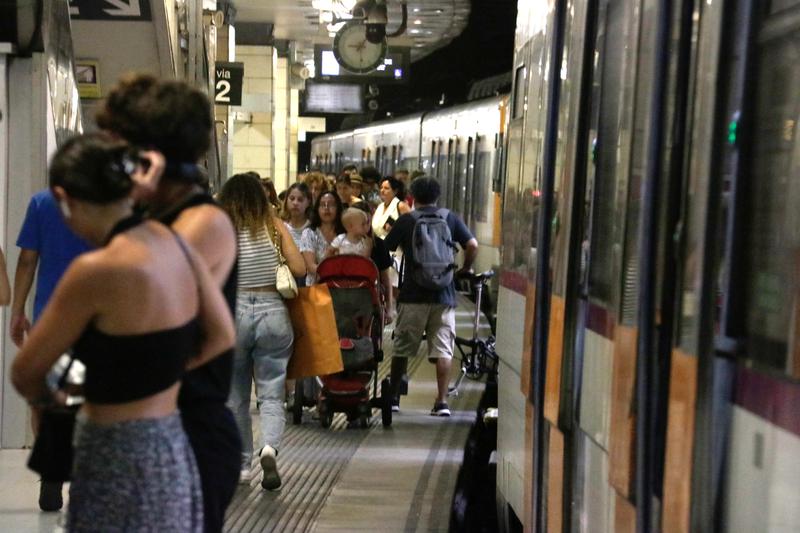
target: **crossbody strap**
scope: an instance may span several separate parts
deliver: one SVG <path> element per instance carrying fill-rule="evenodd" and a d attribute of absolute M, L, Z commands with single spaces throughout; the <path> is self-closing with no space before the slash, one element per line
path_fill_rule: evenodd
<path fill-rule="evenodd" d="M 274 224 L 267 224 L 268 232 L 271 228 L 271 233 L 270 237 L 278 256 L 278 259 L 281 265 L 286 265 L 286 260 L 282 252 L 281 237 L 277 228 Z"/>

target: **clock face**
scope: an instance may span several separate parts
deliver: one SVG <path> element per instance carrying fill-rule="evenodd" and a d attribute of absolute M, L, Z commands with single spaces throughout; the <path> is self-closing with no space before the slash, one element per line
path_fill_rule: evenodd
<path fill-rule="evenodd" d="M 385 57 L 387 50 L 386 39 L 377 44 L 369 42 L 366 37 L 366 26 L 358 22 L 349 22 L 340 29 L 335 38 L 333 49 L 335 58 L 343 68 L 351 72 L 361 74 L 373 71 L 381 64 Z"/>

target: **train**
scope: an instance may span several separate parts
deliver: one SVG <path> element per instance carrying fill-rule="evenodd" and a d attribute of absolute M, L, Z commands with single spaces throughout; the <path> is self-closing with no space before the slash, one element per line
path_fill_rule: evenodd
<path fill-rule="evenodd" d="M 468 217 L 494 256 L 486 262 L 497 266 L 497 352 L 500 357 L 496 492 L 501 530 L 606 532 L 800 531 L 800 161 L 800 61 L 800 3 L 796 0 L 519 0 L 511 94 L 491 100 L 394 120 L 322 138 L 314 153 L 324 162 L 378 165 L 385 174 L 397 166 L 416 166 L 444 181 L 445 204 Z M 491 126 L 485 133 L 464 137 L 458 126 L 484 105 L 491 108 L 492 121 L 482 118 L 473 123 Z M 477 158 L 485 142 L 491 172 L 475 171 Z"/>

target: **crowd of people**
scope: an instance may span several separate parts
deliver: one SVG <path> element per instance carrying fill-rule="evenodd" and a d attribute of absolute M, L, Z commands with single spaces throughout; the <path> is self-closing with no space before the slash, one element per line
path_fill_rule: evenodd
<path fill-rule="evenodd" d="M 427 358 L 436 365 L 438 389 L 431 415 L 450 416 L 446 398 L 455 334 L 455 289 L 452 281 L 432 287 L 416 275 L 415 227 L 421 219 L 439 216 L 463 251 L 462 270 L 470 270 L 479 244 L 457 214 L 438 208 L 439 182 L 418 172 L 382 176 L 375 168 L 347 166 L 334 176 L 312 170 L 278 195 L 272 182 L 252 172 L 231 176 L 214 196 L 207 190 L 201 164 L 210 144 L 213 121 L 207 96 L 185 83 L 133 74 L 122 79 L 108 95 L 96 119 L 101 132 L 76 136 L 60 147 L 50 164 L 49 188 L 32 197 L 17 243 L 20 253 L 11 291 L 0 252 L 0 305 L 11 303 L 11 337 L 19 349 L 11 374 L 13 385 L 32 405 L 34 434 L 43 411 L 63 400 L 63 394 L 47 385 L 47 374 L 64 352 L 85 365 L 84 402 L 76 418 L 67 530 L 76 532 L 114 530 L 219 531 L 238 484 L 251 481 L 254 461 L 260 463 L 264 490 L 279 490 L 283 484 L 277 465 L 285 423 L 286 373 L 295 338 L 286 305 L 276 287 L 276 268 L 284 262 L 301 286 L 315 283 L 320 262 L 336 254 L 356 254 L 371 258 L 378 268 L 387 324 L 395 321 L 391 374 L 393 410 L 399 411 L 408 358 L 416 355 L 424 335 L 427 339 Z M 64 506 L 60 482 L 42 481 L 39 502 L 41 510 L 54 511 Z M 259 442 L 255 445 L 250 407 L 253 385 L 259 413 Z M 36 278 L 32 321 L 26 316 L 26 303 Z"/>

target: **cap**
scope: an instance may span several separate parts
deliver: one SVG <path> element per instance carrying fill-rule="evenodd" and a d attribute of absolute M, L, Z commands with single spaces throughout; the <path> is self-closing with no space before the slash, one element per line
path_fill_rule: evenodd
<path fill-rule="evenodd" d="M 350 182 L 352 183 L 363 184 L 363 180 L 361 176 L 358 174 L 354 173 L 350 174 Z"/>

